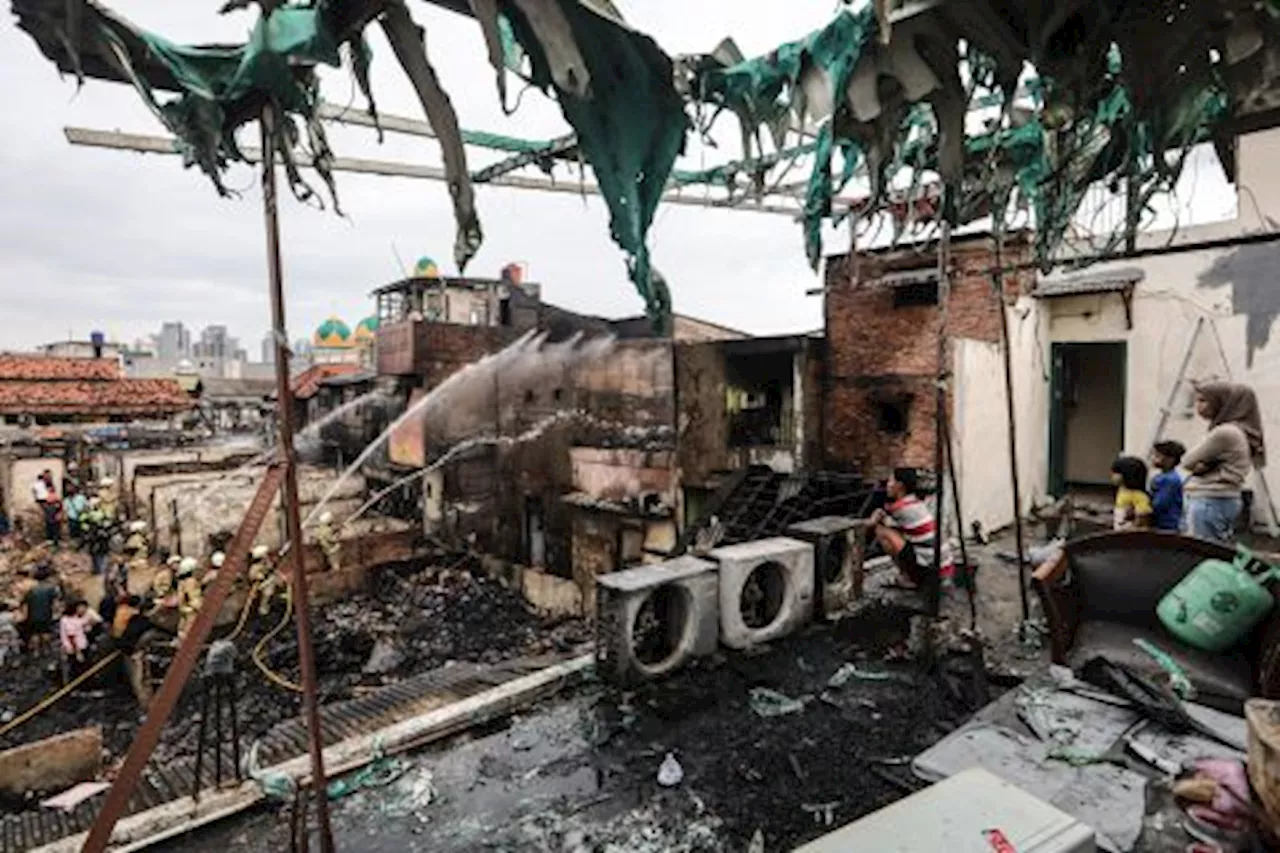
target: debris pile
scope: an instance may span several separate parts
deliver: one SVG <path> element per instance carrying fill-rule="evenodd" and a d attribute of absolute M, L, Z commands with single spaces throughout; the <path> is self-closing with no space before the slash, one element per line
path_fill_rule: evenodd
<path fill-rule="evenodd" d="M 528 608 L 519 592 L 464 569 L 443 570 L 423 563 L 384 566 L 372 575 L 370 591 L 313 611 L 320 701 L 350 699 L 362 689 L 370 689 L 455 661 L 487 663 L 572 647 L 589 638 L 589 629 L 579 619 L 548 623 Z M 76 692 L 0 740 L 0 749 L 44 738 L 75 727 L 103 725 L 105 746 L 115 760 L 123 757 L 142 719 L 122 673 L 108 668 L 102 679 Z M 281 621 L 280 606 L 267 618 L 250 623 L 236 642 L 239 650 L 236 675 L 240 731 L 247 744 L 279 723 L 301 713 L 301 695 L 272 685 L 251 662 L 249 651 Z M 57 664 L 51 659 L 23 657 L 14 668 L 0 671 L 0 710 L 24 711 L 58 688 Z M 154 755 L 157 762 L 195 755 L 201 693 L 198 679 L 192 678 Z M 297 639 L 291 625 L 271 639 L 263 657 L 267 666 L 286 679 L 297 680 Z M 163 672 L 174 651 L 166 646 L 156 656 L 157 671 Z"/>
<path fill-rule="evenodd" d="M 668 755 L 682 768 L 681 790 L 697 795 L 722 822 L 731 849 L 746 849 L 763 826 L 767 849 L 788 849 L 900 798 L 916 785 L 905 761 L 952 730 L 975 708 L 948 683 L 944 668 L 917 662 L 883 662 L 885 653 L 901 645 L 908 633 L 908 612 L 888 606 L 832 628 L 815 628 L 756 654 L 696 665 L 629 693 L 606 696 L 598 705 L 601 763 L 615 773 L 658 788 Z"/>

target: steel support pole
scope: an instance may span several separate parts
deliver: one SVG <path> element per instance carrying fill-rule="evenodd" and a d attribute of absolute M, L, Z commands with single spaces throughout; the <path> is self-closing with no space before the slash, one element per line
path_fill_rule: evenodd
<path fill-rule="evenodd" d="M 293 396 L 290 380 L 280 248 L 274 144 L 276 119 L 273 106 L 269 103 L 263 107 L 261 116 L 262 182 L 272 326 L 276 349 L 276 359 L 278 444 L 285 471 L 283 486 L 283 501 L 288 542 L 287 558 L 291 563 L 297 628 L 299 663 L 312 769 L 312 794 L 315 799 L 319 825 L 319 839 L 322 853 L 332 853 L 334 848 L 327 801 L 322 738 L 319 721 L 314 654 L 311 631 L 307 582 L 302 554 L 302 534 L 297 485 L 297 462 L 293 442 Z"/>
<path fill-rule="evenodd" d="M 941 223 L 937 253 L 938 285 L 938 307 L 937 370 L 935 396 L 935 451 L 934 466 L 936 498 L 935 503 L 935 537 L 932 573 L 927 589 L 927 605 L 935 617 L 940 611 L 942 554 L 945 534 L 946 452 L 948 385 L 950 366 L 948 362 L 950 353 L 949 339 L 950 259 L 951 224 L 944 214 Z"/>
<path fill-rule="evenodd" d="M 1003 249 L 1003 237 L 1001 227 L 997 225 L 995 236 L 995 252 L 993 276 L 997 311 L 1000 322 L 1002 359 L 1006 394 L 1007 432 L 1013 505 L 1013 515 L 1019 578 L 1020 602 L 1024 627 L 1030 617 L 1028 590 L 1028 575 L 1022 518 L 1022 504 L 1017 449 L 1016 426 L 1016 412 L 1009 327 L 1005 298 L 1002 253 Z"/>

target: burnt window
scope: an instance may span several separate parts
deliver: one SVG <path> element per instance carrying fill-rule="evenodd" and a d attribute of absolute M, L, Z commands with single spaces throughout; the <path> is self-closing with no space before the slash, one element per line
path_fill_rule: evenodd
<path fill-rule="evenodd" d="M 927 280 L 896 286 L 893 291 L 893 308 L 928 306 L 937 306 L 939 299 L 937 280 Z"/>
<path fill-rule="evenodd" d="M 533 389 L 527 389 L 524 394 L 524 400 L 525 404 L 531 404 L 534 402 L 535 396 Z"/>
<path fill-rule="evenodd" d="M 877 427 L 880 432 L 890 434 L 899 435 L 907 433 L 909 408 L 909 401 L 905 399 L 882 399 L 875 402 L 877 417 Z"/>
<path fill-rule="evenodd" d="M 555 388 L 552 393 L 553 400 L 557 403 L 563 402 L 564 393 L 562 388 Z"/>

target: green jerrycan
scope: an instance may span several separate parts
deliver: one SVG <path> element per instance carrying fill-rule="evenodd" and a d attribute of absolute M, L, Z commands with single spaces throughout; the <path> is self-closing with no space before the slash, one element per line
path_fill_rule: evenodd
<path fill-rule="evenodd" d="M 1201 562 L 1161 599 L 1156 612 L 1164 626 L 1180 640 L 1196 648 L 1213 653 L 1224 652 L 1248 634 L 1273 609 L 1273 597 L 1266 585 L 1280 576 L 1279 570 L 1264 563 L 1245 547 L 1238 547 L 1234 562 L 1210 558 Z"/>

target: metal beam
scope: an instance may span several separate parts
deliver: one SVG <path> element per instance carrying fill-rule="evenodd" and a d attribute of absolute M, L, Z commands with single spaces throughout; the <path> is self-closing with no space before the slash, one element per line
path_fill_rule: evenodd
<path fill-rule="evenodd" d="M 173 138 L 73 127 L 65 127 L 64 134 L 72 145 L 167 155 L 179 154 Z M 446 178 L 442 167 L 355 158 L 336 157 L 332 164 L 333 171 L 430 180 L 444 182 Z M 577 195 L 600 195 L 599 186 L 593 182 L 556 181 L 545 178 L 504 175 L 487 182 L 489 186 Z M 725 207 L 722 201 L 714 198 L 686 196 L 672 190 L 663 196 L 663 202 L 668 204 L 780 215 L 797 218 L 802 210 L 796 205 L 774 204 L 751 204 L 738 207 Z M 249 163 L 261 163 L 261 150 L 255 147 L 242 146 L 241 150 Z M 308 166 L 312 163 L 307 155 L 299 154 L 295 158 L 300 165 Z"/>
<path fill-rule="evenodd" d="M 471 178 L 474 183 L 488 183 L 499 177 L 528 165 L 540 163 L 547 158 L 561 156 L 578 149 L 578 139 L 576 133 L 571 133 L 553 140 L 545 147 L 538 150 L 519 153 L 472 173 Z"/>

